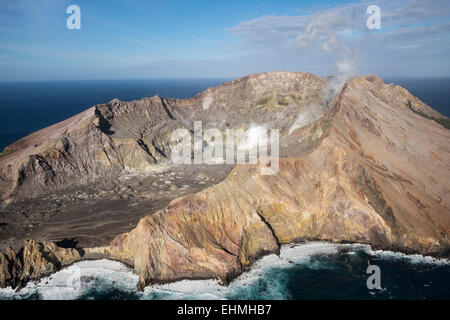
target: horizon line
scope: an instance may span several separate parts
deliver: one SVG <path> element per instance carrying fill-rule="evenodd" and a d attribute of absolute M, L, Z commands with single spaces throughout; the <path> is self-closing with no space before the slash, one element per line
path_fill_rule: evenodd
<path fill-rule="evenodd" d="M 247 75 L 232 77 L 228 76 L 206 77 L 160 77 L 138 78 L 107 78 L 85 79 L 37 79 L 5 80 L 0 79 L 0 83 L 21 83 L 44 82 L 73 82 L 78 81 L 82 82 L 87 81 L 132 81 L 167 80 L 228 80 L 238 79 L 250 75 L 258 73 L 252 73 Z M 366 76 L 372 74 L 373 74 L 383 79 L 387 78 L 406 79 L 441 79 L 450 78 L 450 75 L 426 75 L 422 76 L 388 75 L 380 75 L 372 73 L 365 74 L 359 74 L 353 77 L 349 77 L 349 79 L 356 77 Z M 317 75 L 318 77 L 323 78 L 329 77 L 334 75 L 321 76 Z"/>

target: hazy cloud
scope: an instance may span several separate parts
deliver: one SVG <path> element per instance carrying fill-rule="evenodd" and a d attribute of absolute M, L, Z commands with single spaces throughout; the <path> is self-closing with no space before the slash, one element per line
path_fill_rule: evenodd
<path fill-rule="evenodd" d="M 274 47 L 289 45 L 293 44 L 297 35 L 307 24 L 307 17 L 301 16 L 282 16 L 268 15 L 262 17 L 256 18 L 239 24 L 230 29 L 233 34 L 239 37 L 243 40 L 243 44 L 249 47 L 267 47 L 265 46 Z"/>
<path fill-rule="evenodd" d="M 397 59 L 394 53 L 391 57 L 391 52 L 401 48 L 413 50 L 425 50 L 443 54 L 449 47 L 440 45 L 448 36 L 450 29 L 450 0 L 402 0 L 398 1 L 382 0 L 380 1 L 364 1 L 322 9 L 308 15 L 290 16 L 264 16 L 241 23 L 231 28 L 232 33 L 239 37 L 246 48 L 268 53 L 282 47 L 290 49 L 296 55 L 307 50 L 311 55 L 325 51 L 336 60 L 338 66 L 343 64 L 342 57 L 355 61 L 360 54 L 366 56 L 365 62 L 371 63 L 367 60 L 382 59 Z M 366 27 L 367 14 L 366 9 L 371 3 L 379 6 L 381 10 L 381 30 L 369 31 Z M 412 55 L 420 53 L 411 52 Z"/>
<path fill-rule="evenodd" d="M 381 7 L 382 25 L 382 31 L 376 35 L 384 40 L 391 38 L 397 41 L 402 41 L 425 36 L 431 34 L 444 33 L 449 30 L 450 6 L 450 0 L 403 0 L 401 1 L 373 1 L 369 2 L 363 1 L 358 3 L 321 10 L 309 15 L 289 16 L 276 16 L 272 15 L 264 16 L 243 22 L 229 29 L 236 35 L 248 46 L 252 45 L 259 48 L 264 44 L 268 50 L 279 45 L 296 44 L 301 48 L 308 47 L 311 42 L 318 40 L 322 42 L 322 47 L 328 51 L 335 47 L 339 47 L 345 41 L 359 42 L 374 38 L 366 28 L 366 20 L 368 16 L 365 10 L 371 4 L 376 4 Z"/>

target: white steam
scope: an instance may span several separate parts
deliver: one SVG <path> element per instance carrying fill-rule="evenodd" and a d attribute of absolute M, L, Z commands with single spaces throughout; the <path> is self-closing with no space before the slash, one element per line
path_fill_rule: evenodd
<path fill-rule="evenodd" d="M 298 47 L 304 50 L 319 44 L 324 52 L 336 56 L 336 74 L 330 78 L 324 90 L 324 101 L 325 105 L 338 94 L 347 80 L 357 74 L 358 64 L 358 55 L 355 50 L 344 38 L 352 34 L 355 28 L 356 14 L 350 7 L 343 7 L 338 10 L 330 11 L 323 11 L 312 15 L 305 31 L 297 36 L 296 43 Z"/>
<path fill-rule="evenodd" d="M 323 114 L 323 107 L 319 106 L 314 106 L 302 111 L 298 116 L 296 120 L 289 130 L 289 135 L 296 130 L 307 126 L 315 121 L 320 118 Z"/>
<path fill-rule="evenodd" d="M 248 130 L 246 139 L 245 143 L 238 145 L 238 148 L 248 150 L 252 150 L 260 145 L 267 145 L 268 141 L 267 136 L 267 132 L 268 132 L 266 127 L 259 125 L 251 125 L 249 129 Z"/>
<path fill-rule="evenodd" d="M 356 59 L 350 56 L 348 57 L 344 57 L 336 62 L 336 74 L 327 81 L 327 84 L 324 89 L 324 103 L 327 105 L 329 101 L 331 101 L 341 90 L 346 81 L 351 78 L 357 75 L 357 63 Z"/>

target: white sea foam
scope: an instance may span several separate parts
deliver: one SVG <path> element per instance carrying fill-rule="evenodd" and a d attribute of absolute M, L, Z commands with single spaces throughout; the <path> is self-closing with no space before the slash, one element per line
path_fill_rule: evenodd
<path fill-rule="evenodd" d="M 372 256 L 378 257 L 386 259 L 402 259 L 406 260 L 410 263 L 415 264 L 422 264 L 445 265 L 450 265 L 450 259 L 442 258 L 437 258 L 429 256 L 425 256 L 418 254 L 407 255 L 407 254 L 389 251 L 377 250 L 373 250 L 368 246 L 367 252 Z"/>
<path fill-rule="evenodd" d="M 49 277 L 44 278 L 36 283 L 29 283 L 18 292 L 10 288 L 0 290 L 0 299 L 29 299 L 60 300 L 77 299 L 90 290 L 97 289 L 99 285 L 107 285 L 119 287 L 123 290 L 130 292 L 135 291 L 138 277 L 131 272 L 131 269 L 119 262 L 103 259 L 104 260 L 84 261 L 72 265 L 59 271 Z"/>
<path fill-rule="evenodd" d="M 0 299 L 84 299 L 94 297 L 100 292 L 119 291 L 124 298 L 129 297 L 144 299 L 204 299 L 253 298 L 286 299 L 290 298 L 287 288 L 288 278 L 283 278 L 284 272 L 278 272 L 278 279 L 271 279 L 268 273 L 278 270 L 283 271 L 295 266 L 304 264 L 311 268 L 323 268 L 319 265 L 314 267 L 310 258 L 317 255 L 324 256 L 337 254 L 341 249 L 351 256 L 358 251 L 362 251 L 373 257 L 384 259 L 404 259 L 408 262 L 415 264 L 419 263 L 442 265 L 450 265 L 450 260 L 417 255 L 408 255 L 387 251 L 373 250 L 369 245 L 353 244 L 335 244 L 323 242 L 312 242 L 298 245 L 283 245 L 279 256 L 274 254 L 265 256 L 253 265 L 250 271 L 244 273 L 233 281 L 229 286 L 223 286 L 216 280 L 185 280 L 167 284 L 147 287 L 143 293 L 136 291 L 138 276 L 134 274 L 130 268 L 118 262 L 108 260 L 84 261 L 77 263 L 35 283 L 30 283 L 24 288 L 18 292 L 10 288 L 0 290 Z"/>
<path fill-rule="evenodd" d="M 255 282 L 264 277 L 265 273 L 274 268 L 283 268 L 288 267 L 294 263 L 305 263 L 314 255 L 321 255 L 334 254 L 338 252 L 338 246 L 334 244 L 319 242 L 297 245 L 283 245 L 279 256 L 272 254 L 265 256 L 254 264 L 250 271 L 244 273 L 237 278 L 228 286 L 221 286 L 217 280 L 184 280 L 173 283 L 153 286 L 146 288 L 142 298 L 146 299 L 158 297 L 163 297 L 167 299 L 226 299 L 231 296 L 236 296 L 239 290 L 255 286 Z M 288 298 L 287 291 L 279 287 L 285 284 L 276 281 L 267 283 L 264 289 L 266 298 L 279 299 L 284 299 Z"/>

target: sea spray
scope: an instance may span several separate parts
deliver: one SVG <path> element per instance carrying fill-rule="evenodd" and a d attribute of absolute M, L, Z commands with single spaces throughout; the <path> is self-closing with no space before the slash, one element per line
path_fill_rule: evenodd
<path fill-rule="evenodd" d="M 279 256 L 272 254 L 264 257 L 255 263 L 250 270 L 237 278 L 228 286 L 221 286 L 217 280 L 185 280 L 167 284 L 148 287 L 142 293 L 136 290 L 137 277 L 130 268 L 118 262 L 106 260 L 84 261 L 75 264 L 35 283 L 30 283 L 24 288 L 17 292 L 10 288 L 0 290 L 0 299 L 211 299 L 215 300 L 226 299 L 383 299 L 400 298 L 404 299 L 415 298 L 450 298 L 450 294 L 446 285 L 450 280 L 450 260 L 440 259 L 418 255 L 408 255 L 386 251 L 373 251 L 369 245 L 351 244 L 334 244 L 323 242 L 312 242 L 303 244 L 283 245 Z M 368 263 L 379 265 L 382 271 L 382 286 L 384 290 L 368 290 L 365 283 L 367 277 L 366 270 Z M 80 283 L 74 286 L 72 280 L 75 270 L 80 270 Z"/>

